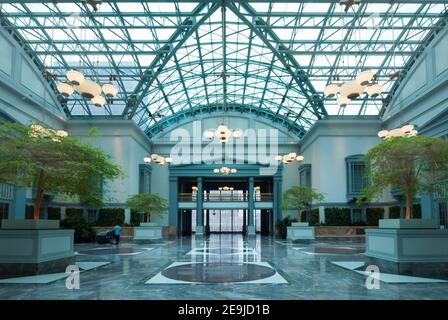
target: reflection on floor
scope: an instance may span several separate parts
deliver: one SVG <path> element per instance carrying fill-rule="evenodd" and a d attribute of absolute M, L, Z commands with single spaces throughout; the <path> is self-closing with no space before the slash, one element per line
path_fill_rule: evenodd
<path fill-rule="evenodd" d="M 94 263 L 109 263 L 80 274 L 80 290 L 67 290 L 65 284 L 66 274 L 56 275 L 50 281 L 13 283 L 0 283 L 0 299 L 209 299 L 439 299 L 448 298 L 448 282 L 438 282 L 424 283 L 429 279 L 401 278 L 391 275 L 382 275 L 379 289 L 367 289 L 366 278 L 362 252 L 364 248 L 363 242 L 358 239 L 318 239 L 314 241 L 293 243 L 260 236 L 249 238 L 234 234 L 215 234 L 209 237 L 186 237 L 165 239 L 156 243 L 138 243 L 126 242 L 120 243 L 118 249 L 111 245 L 85 244 L 76 245 L 76 252 L 85 254 L 76 255 L 76 262 L 82 268 L 94 267 Z"/>
<path fill-rule="evenodd" d="M 365 262 L 361 261 L 351 261 L 347 262 L 339 261 L 331 261 L 332 264 L 336 265 L 341 267 L 355 272 L 362 275 L 369 276 L 375 279 L 388 283 L 448 283 L 448 281 L 446 280 L 437 279 L 420 277 L 401 275 L 384 273 L 380 273 L 376 275 L 371 272 L 366 270 Z"/>
<path fill-rule="evenodd" d="M 58 273 L 46 274 L 31 276 L 19 277 L 3 279 L 0 280 L 0 285 L 1 283 L 8 284 L 47 284 L 58 280 L 67 278 L 70 273 L 61 272 L 63 273 Z M 109 262 L 76 262 L 80 272 L 91 270 L 101 267 L 105 265 L 109 264 Z"/>

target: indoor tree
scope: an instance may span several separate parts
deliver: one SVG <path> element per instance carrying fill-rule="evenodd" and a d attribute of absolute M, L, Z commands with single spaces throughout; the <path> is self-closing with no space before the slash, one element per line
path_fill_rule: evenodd
<path fill-rule="evenodd" d="M 299 185 L 291 187 L 283 193 L 282 198 L 282 209 L 287 210 L 290 208 L 297 208 L 298 212 L 297 221 L 300 222 L 301 220 L 301 210 L 308 209 L 313 201 L 317 201 L 319 202 L 324 200 L 324 194 L 320 193 L 309 187 Z"/>
<path fill-rule="evenodd" d="M 102 204 L 102 182 L 122 176 L 121 168 L 110 162 L 110 157 L 100 150 L 69 136 L 65 131 L 49 129 L 37 124 L 27 126 L 17 123 L 0 122 L 0 182 L 6 183 L 22 187 L 31 187 L 35 189 L 34 211 L 33 216 L 34 220 L 38 220 L 42 201 L 45 194 L 52 193 L 60 193 L 72 196 L 79 196 L 81 202 L 97 207 Z"/>
<path fill-rule="evenodd" d="M 411 137 L 394 137 L 386 138 L 383 142 L 369 150 L 365 157 L 366 163 L 366 176 L 369 180 L 369 186 L 363 190 L 363 196 L 357 202 L 368 202 L 389 188 L 399 191 L 406 198 L 406 220 L 411 219 L 411 208 L 413 198 L 418 194 L 435 192 L 437 187 L 437 182 L 447 177 L 448 171 L 448 140 L 434 137 L 418 136 Z"/>
<path fill-rule="evenodd" d="M 161 215 L 165 213 L 168 208 L 167 201 L 166 199 L 156 194 L 141 193 L 141 194 L 132 195 L 128 199 L 126 203 L 126 207 L 131 209 L 144 216 L 144 221 L 149 223 L 151 214 L 157 214 Z"/>

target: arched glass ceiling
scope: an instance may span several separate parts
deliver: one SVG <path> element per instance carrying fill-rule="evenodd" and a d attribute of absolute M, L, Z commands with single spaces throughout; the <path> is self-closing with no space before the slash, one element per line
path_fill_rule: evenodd
<path fill-rule="evenodd" d="M 159 2 L 103 1 L 97 12 L 87 3 L 61 0 L 56 2 L 28 0 L 0 5 L 2 24 L 17 35 L 43 69 L 58 77 L 48 78 L 50 82 L 60 81 L 68 68 L 78 68 L 85 74 L 106 83 L 110 76 L 114 76 L 121 93 L 104 108 L 97 108 L 75 95 L 62 103 L 69 116 L 114 116 L 134 119 L 150 136 L 175 120 L 178 115 L 187 116 L 222 110 L 225 100 L 229 109 L 252 113 L 283 123 L 300 135 L 310 128 L 317 119 L 328 115 L 377 115 L 383 107 L 391 89 L 403 76 L 412 59 L 424 49 L 426 38 L 443 26 L 441 22 L 446 20 L 447 1 L 407 1 L 395 0 L 392 6 L 388 0 L 362 1 L 345 12 L 337 0 L 327 0 L 271 2 L 265 1 L 227 1 L 223 24 L 222 1 Z M 365 67 L 377 74 L 378 81 L 385 86 L 385 92 L 376 99 L 360 98 L 344 108 L 339 108 L 334 99 L 323 98 L 323 90 L 331 77 L 338 76 L 342 82 L 351 79 Z M 389 74 L 401 71 L 402 76 L 391 80 Z"/>

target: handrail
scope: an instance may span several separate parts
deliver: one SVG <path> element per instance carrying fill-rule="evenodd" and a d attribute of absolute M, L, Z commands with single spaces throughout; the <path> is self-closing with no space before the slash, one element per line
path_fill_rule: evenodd
<path fill-rule="evenodd" d="M 248 202 L 249 198 L 248 192 L 242 193 L 237 193 L 226 191 L 219 193 L 203 193 L 203 201 L 206 202 L 226 201 L 237 202 Z M 191 202 L 197 202 L 197 193 L 178 193 L 178 201 Z M 254 193 L 254 202 L 261 201 L 273 201 L 273 193 Z"/>

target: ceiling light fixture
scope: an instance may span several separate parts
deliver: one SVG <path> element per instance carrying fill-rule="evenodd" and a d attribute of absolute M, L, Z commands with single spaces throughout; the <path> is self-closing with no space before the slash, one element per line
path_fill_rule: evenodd
<path fill-rule="evenodd" d="M 298 162 L 305 160 L 304 159 L 303 155 L 297 155 L 297 153 L 293 152 L 290 153 L 283 156 L 279 155 L 275 156 L 275 160 L 280 161 L 281 161 L 285 164 L 289 164 L 295 161 L 299 161 Z"/>
<path fill-rule="evenodd" d="M 412 137 L 417 136 L 418 132 L 415 126 L 411 124 L 407 124 L 409 125 L 405 125 L 400 128 L 398 128 L 390 130 L 385 130 L 385 129 L 378 132 L 378 137 L 382 139 L 386 139 L 396 137 Z"/>
<path fill-rule="evenodd" d="M 237 169 L 233 168 L 229 168 L 229 167 L 224 166 L 220 168 L 217 168 L 213 169 L 213 173 L 218 174 L 228 175 L 229 173 L 234 174 L 238 173 L 237 172 Z"/>
<path fill-rule="evenodd" d="M 149 164 L 149 163 L 153 162 L 159 165 L 163 165 L 169 163 L 170 163 L 173 161 L 171 157 L 167 157 L 161 156 L 157 154 L 152 154 L 143 158 L 144 162 L 145 163 Z"/>
<path fill-rule="evenodd" d="M 204 138 L 210 140 L 216 138 L 222 143 L 227 143 L 230 137 L 232 137 L 238 139 L 242 137 L 242 131 L 238 129 L 229 129 L 226 125 L 222 124 L 218 126 L 216 130 L 208 130 L 204 131 Z"/>

